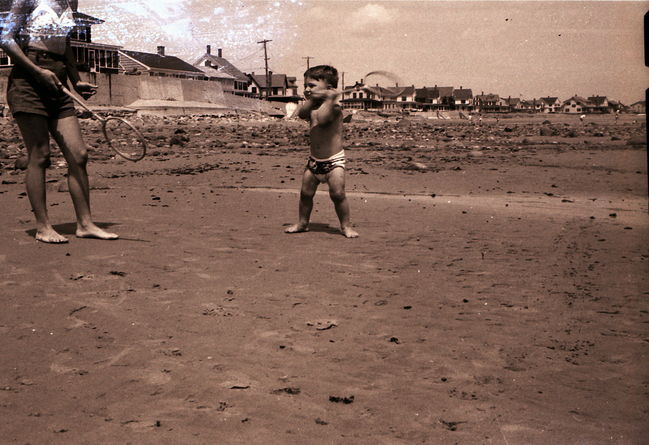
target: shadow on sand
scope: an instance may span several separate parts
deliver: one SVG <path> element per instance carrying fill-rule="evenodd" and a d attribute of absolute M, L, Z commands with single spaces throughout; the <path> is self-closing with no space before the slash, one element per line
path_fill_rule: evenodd
<path fill-rule="evenodd" d="M 318 232 L 341 235 L 340 229 L 337 228 L 323 223 L 310 223 L 308 227 L 310 232 Z"/>
<path fill-rule="evenodd" d="M 54 229 L 60 234 L 66 236 L 74 236 L 76 232 L 76 223 L 64 223 L 62 224 L 57 224 L 53 225 Z M 103 222 L 97 222 L 96 225 L 102 229 L 106 230 L 113 226 L 118 225 L 117 223 Z M 122 240 L 127 241 L 150 242 L 149 240 L 134 238 L 128 238 L 120 236 L 116 241 Z M 31 238 L 35 237 L 36 233 L 36 229 L 30 229 L 25 231 Z"/>

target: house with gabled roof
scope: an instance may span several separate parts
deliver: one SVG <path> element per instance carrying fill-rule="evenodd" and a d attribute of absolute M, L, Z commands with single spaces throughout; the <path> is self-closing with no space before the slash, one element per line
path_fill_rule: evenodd
<path fill-rule="evenodd" d="M 629 109 L 634 113 L 642 114 L 646 113 L 646 101 L 637 101 L 629 106 Z"/>
<path fill-rule="evenodd" d="M 392 110 L 413 109 L 416 107 L 415 96 L 416 91 L 414 85 L 404 87 L 396 85 L 392 87 L 369 87 L 375 89 L 378 98 L 382 104 L 382 109 L 387 110 Z"/>
<path fill-rule="evenodd" d="M 213 79 L 217 80 L 223 84 L 224 88 L 224 92 L 229 92 L 237 95 L 246 96 L 250 95 L 248 89 L 250 82 L 250 78 L 225 58 L 223 56 L 222 48 L 218 48 L 216 54 L 212 54 L 211 45 L 206 45 L 206 52 L 193 63 L 194 66 L 200 69 Z"/>
<path fill-rule="evenodd" d="M 513 112 L 518 112 L 523 111 L 523 101 L 518 97 L 512 97 L 510 96 L 506 98 L 500 98 L 501 105 L 502 111 Z"/>
<path fill-rule="evenodd" d="M 474 106 L 473 105 L 473 95 L 471 89 L 464 89 L 461 85 L 460 88 L 453 91 L 454 107 L 456 110 L 465 111 L 472 111 Z"/>
<path fill-rule="evenodd" d="M 267 78 L 265 74 L 256 74 L 253 72 L 247 75 L 250 80 L 247 93 L 253 97 L 266 98 L 271 101 L 282 102 L 289 102 L 298 103 L 301 99 L 297 94 L 297 82 L 295 77 L 290 77 L 285 74 L 280 74 L 269 71 Z M 270 85 L 267 81 L 270 80 Z"/>
<path fill-rule="evenodd" d="M 111 45 L 93 42 L 92 37 L 91 26 L 104 23 L 105 21 L 77 11 L 72 14 L 76 24 L 75 28 L 71 31 L 70 38 L 71 47 L 77 63 L 78 71 L 87 72 L 118 73 L 119 69 L 119 56 L 118 51 L 121 47 L 117 45 Z M 0 29 L 11 8 L 12 0 L 0 0 Z M 14 65 L 8 56 L 4 51 L 0 49 L 0 68 L 7 68 Z"/>
<path fill-rule="evenodd" d="M 609 99 L 608 102 L 611 113 L 616 112 L 616 113 L 623 112 L 629 112 L 630 110 L 629 106 L 626 105 L 619 101 Z"/>
<path fill-rule="evenodd" d="M 229 74 L 212 69 L 208 67 L 197 66 L 197 68 L 203 72 L 209 81 L 218 82 L 222 88 L 223 92 L 226 93 L 235 94 L 235 78 Z"/>
<path fill-rule="evenodd" d="M 541 110 L 545 113 L 555 113 L 560 111 L 561 107 L 561 101 L 559 101 L 558 97 L 541 97 L 540 100 L 542 103 L 543 109 Z"/>
<path fill-rule="evenodd" d="M 369 110 L 379 110 L 382 106 L 378 93 L 373 87 L 368 87 L 362 82 L 356 82 L 353 86 L 345 89 L 341 97 L 340 103 L 342 108 L 346 109 Z"/>
<path fill-rule="evenodd" d="M 612 110 L 609 104 L 609 99 L 605 96 L 591 96 L 587 99 L 592 105 L 591 112 L 596 113 L 611 113 Z"/>
<path fill-rule="evenodd" d="M 481 94 L 474 97 L 474 109 L 479 112 L 500 112 L 507 111 L 507 105 L 503 102 L 498 94 L 491 93 L 485 94 L 482 91 Z"/>
<path fill-rule="evenodd" d="M 292 96 L 298 96 L 298 87 L 297 78 L 293 76 L 287 76 L 287 80 L 288 90 Z"/>
<path fill-rule="evenodd" d="M 534 99 L 529 99 L 521 100 L 521 107 L 522 111 L 525 111 L 529 113 L 538 113 L 543 111 L 544 107 L 544 102 L 540 99 L 532 98 Z"/>
<path fill-rule="evenodd" d="M 454 99 L 453 95 L 454 87 L 450 86 L 439 87 L 436 85 L 433 87 L 424 87 L 416 90 L 415 95 L 415 100 L 417 103 L 417 107 L 425 111 L 430 110 L 450 110 L 454 105 Z"/>
<path fill-rule="evenodd" d="M 562 109 L 563 113 L 572 114 L 578 114 L 589 113 L 593 107 L 591 103 L 586 99 L 578 95 L 574 95 L 562 103 Z"/>
<path fill-rule="evenodd" d="M 143 75 L 187 79 L 204 80 L 208 80 L 208 76 L 203 71 L 175 56 L 165 54 L 165 46 L 157 46 L 157 53 L 151 53 L 127 50 L 120 50 L 120 68 L 123 73 L 129 75 Z"/>

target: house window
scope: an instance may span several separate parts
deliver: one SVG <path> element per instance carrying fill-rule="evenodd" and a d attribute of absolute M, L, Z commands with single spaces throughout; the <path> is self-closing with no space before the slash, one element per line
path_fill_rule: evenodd
<path fill-rule="evenodd" d="M 256 94 L 257 92 L 257 88 L 253 86 L 251 90 L 253 91 L 251 92 Z"/>
<path fill-rule="evenodd" d="M 10 61 L 8 56 L 4 51 L 0 50 L 0 66 L 3 66 L 10 65 Z"/>
<path fill-rule="evenodd" d="M 355 98 L 353 99 L 357 98 L 357 93 L 352 93 L 352 98 Z"/>
<path fill-rule="evenodd" d="M 577 104 L 573 103 L 572 102 L 571 107 L 575 108 L 573 107 L 576 107 L 576 105 Z"/>
<path fill-rule="evenodd" d="M 358 94 L 360 95 L 357 97 L 362 98 L 363 98 L 363 93 L 362 92 Z"/>
<path fill-rule="evenodd" d="M 407 97 L 406 96 L 402 96 L 401 99 L 401 100 L 405 102 L 406 100 L 407 102 Z"/>

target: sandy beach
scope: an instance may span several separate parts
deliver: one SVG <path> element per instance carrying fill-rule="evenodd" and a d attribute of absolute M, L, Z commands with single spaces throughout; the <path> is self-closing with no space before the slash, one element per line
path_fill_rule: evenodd
<path fill-rule="evenodd" d="M 56 228 L 71 239 L 66 245 L 48 245 L 34 241 L 34 223 L 24 185 L 24 172 L 13 169 L 22 147 L 14 121 L 0 117 L 0 277 L 2 353 L 0 372 L 0 443 L 30 444 L 643 444 L 649 436 L 648 370 L 649 334 L 649 221 L 645 116 L 589 116 L 582 124 L 577 116 L 525 115 L 473 122 L 359 114 L 345 125 L 348 194 L 358 239 L 343 238 L 324 185 L 316 197 L 310 232 L 287 236 L 282 230 L 296 221 L 300 180 L 308 151 L 307 124 L 253 116 L 133 118 L 150 142 L 149 155 L 137 164 L 116 158 L 103 146 L 96 122 L 81 120 L 89 150 L 94 221 L 122 236 L 117 242 L 77 239 L 64 162 L 56 148 L 48 175 L 48 209 Z"/>

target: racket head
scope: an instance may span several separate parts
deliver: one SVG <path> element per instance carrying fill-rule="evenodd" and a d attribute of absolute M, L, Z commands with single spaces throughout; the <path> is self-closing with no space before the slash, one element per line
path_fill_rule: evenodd
<path fill-rule="evenodd" d="M 111 116 L 102 120 L 102 131 L 110 147 L 120 156 L 127 160 L 135 162 L 143 159 L 146 154 L 147 148 L 146 140 L 143 135 L 135 126 L 125 119 L 118 117 Z"/>
<path fill-rule="evenodd" d="M 366 84 L 370 84 L 367 80 L 368 77 L 372 77 L 376 79 L 382 80 L 388 80 L 395 85 L 400 85 L 403 83 L 400 77 L 396 74 L 389 71 L 381 70 L 373 71 L 366 74 L 363 80 Z M 382 82 L 377 82 L 380 83 Z M 387 86 L 389 85 L 384 85 Z"/>

